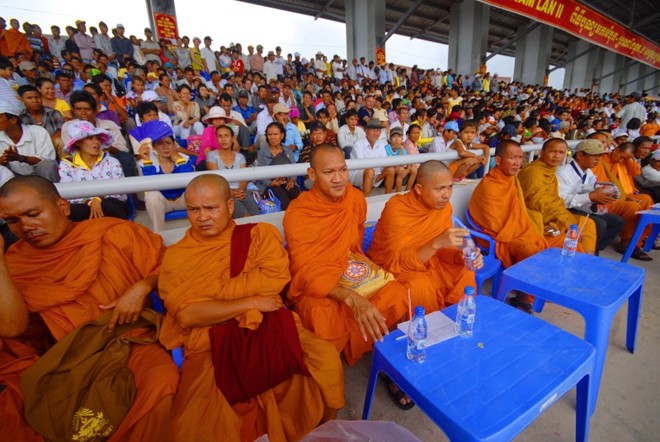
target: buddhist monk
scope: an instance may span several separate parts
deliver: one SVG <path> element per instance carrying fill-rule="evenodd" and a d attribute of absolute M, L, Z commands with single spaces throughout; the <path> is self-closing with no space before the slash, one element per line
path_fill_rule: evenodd
<path fill-rule="evenodd" d="M 0 411 L 0 433 L 4 439 L 14 441 L 43 441 L 42 437 L 29 427 L 23 416 L 23 396 L 20 386 L 20 374 L 38 359 L 36 349 L 18 340 L 5 338 L 0 340 Z M 4 240 L 0 236 L 0 301 L 0 336 L 15 336 L 22 333 L 28 326 L 28 315 L 26 306 L 19 292 L 11 282 L 4 252 Z"/>
<path fill-rule="evenodd" d="M 636 193 L 634 182 L 628 173 L 625 163 L 632 155 L 632 151 L 629 147 L 631 143 L 623 143 L 609 154 L 603 154 L 599 163 L 592 170 L 599 183 L 606 182 L 612 183 L 618 189 L 619 199 L 607 205 L 608 212 L 621 216 L 626 223 L 620 233 L 621 241 L 615 249 L 620 253 L 625 253 L 636 228 L 639 217 L 637 212 L 648 209 L 653 205 L 653 200 L 649 195 Z M 650 225 L 643 233 L 631 256 L 632 258 L 644 261 L 652 261 L 652 257 L 643 251 L 642 247 L 651 230 Z M 605 146 L 609 145 L 609 135 L 604 132 L 597 132 L 592 134 L 587 138 L 599 140 Z"/>
<path fill-rule="evenodd" d="M 557 169 L 564 161 L 568 148 L 567 142 L 560 138 L 551 138 L 544 143 L 539 158 L 521 169 L 517 176 L 523 191 L 526 207 L 531 210 L 541 213 L 545 232 L 557 232 L 566 233 L 572 224 L 577 225 L 581 231 L 581 244 L 585 251 L 592 254 L 596 252 L 597 234 L 594 221 L 583 216 L 573 214 L 568 210 L 559 194 L 559 187 L 556 173 Z"/>
<path fill-rule="evenodd" d="M 557 236 L 544 235 L 542 217 L 539 212 L 528 211 L 520 184 L 516 176 L 522 167 L 523 153 L 519 143 L 513 140 L 504 140 L 497 145 L 495 156 L 496 166 L 482 179 L 475 189 L 469 203 L 469 213 L 474 222 L 487 234 L 494 238 L 496 245 L 496 255 L 506 268 L 549 247 L 562 247 L 565 235 L 561 234 Z M 524 311 L 531 312 L 532 305 L 529 296 L 519 293 L 508 302 Z"/>
<path fill-rule="evenodd" d="M 422 164 L 418 170 L 416 183 L 410 192 L 403 195 L 396 195 L 388 200 L 377 224 L 372 244 L 367 255 L 375 262 L 393 273 L 398 281 L 410 287 L 415 304 L 424 306 L 427 313 L 440 309 L 459 301 L 466 286 L 476 287 L 474 271 L 466 271 L 461 248 L 464 237 L 470 235 L 468 229 L 453 228 L 451 198 L 453 187 L 453 175 L 443 162 L 432 160 Z M 480 253 L 473 263 L 476 269 L 483 267 L 483 259 Z"/>
<path fill-rule="evenodd" d="M 350 185 L 347 166 L 341 150 L 334 145 L 322 144 L 312 149 L 308 174 L 314 185 L 291 204 L 284 216 L 284 231 L 291 262 L 292 281 L 287 295 L 301 317 L 305 327 L 332 343 L 351 366 L 372 348 L 374 341 L 381 341 L 384 335 L 403 318 L 407 311 L 407 289 L 366 256 L 361 247 L 367 208 L 366 199 L 359 190 Z M 370 276 L 375 276 L 376 290 L 363 291 L 361 295 L 357 286 Z M 411 401 L 399 395 L 394 402 L 409 409 Z M 390 392 L 395 395 L 401 392 L 391 383 Z"/>
<path fill-rule="evenodd" d="M 101 218 L 78 223 L 69 222 L 69 203 L 61 198 L 53 184 L 37 175 L 12 178 L 0 190 L 0 215 L 19 239 L 8 251 L 5 258 L 6 268 L 0 265 L 0 289 L 3 299 L 0 337 L 19 337 L 29 327 L 26 320 L 28 312 L 38 314 L 55 340 L 60 340 L 82 324 L 108 311 L 113 311 L 107 327 L 112 330 L 118 324 L 130 324 L 138 319 L 149 294 L 156 286 L 161 258 L 164 250 L 161 238 L 140 225 L 114 218 Z M 173 396 L 178 383 L 178 371 L 167 352 L 157 343 L 145 345 L 132 345 L 126 365 L 133 374 L 137 394 L 127 415 L 109 439 L 115 441 L 136 441 L 166 438 Z M 21 365 L 27 361 L 19 359 Z"/>
<path fill-rule="evenodd" d="M 243 244 L 248 248 L 243 268 L 232 277 L 229 269 L 233 259 L 232 238 L 239 229 L 232 220 L 233 202 L 228 184 L 225 179 L 217 175 L 206 174 L 195 178 L 186 189 L 185 196 L 191 226 L 182 240 L 170 247 L 165 255 L 159 283 L 159 294 L 163 298 L 167 312 L 160 339 L 168 349 L 183 345 L 185 360 L 182 367 L 182 377 L 172 412 L 174 440 L 179 441 L 252 441 L 264 434 L 272 441 L 297 440 L 322 422 L 335 416 L 337 410 L 344 406 L 343 371 L 339 355 L 331 345 L 304 328 L 298 316 L 293 314 L 295 322 L 294 339 L 299 340 L 308 375 L 294 374 L 286 380 L 245 401 L 231 405 L 216 384 L 209 332 L 210 328 L 219 323 L 244 329 L 257 330 L 267 314 L 283 308 L 283 302 L 280 293 L 290 280 L 289 261 L 279 233 L 273 225 L 259 223 L 252 226 Z"/>

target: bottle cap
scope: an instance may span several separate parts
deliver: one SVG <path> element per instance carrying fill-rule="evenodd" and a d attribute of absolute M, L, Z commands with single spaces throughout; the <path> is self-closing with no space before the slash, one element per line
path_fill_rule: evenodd
<path fill-rule="evenodd" d="M 425 310 L 423 306 L 416 306 L 415 309 L 415 316 L 419 316 L 420 317 L 425 315 Z"/>
<path fill-rule="evenodd" d="M 573 229 L 577 230 L 578 226 L 575 224 L 571 224 L 570 228 Z"/>
<path fill-rule="evenodd" d="M 474 288 L 470 286 L 466 286 L 464 289 L 464 294 L 469 295 L 474 295 L 475 291 L 475 289 Z"/>

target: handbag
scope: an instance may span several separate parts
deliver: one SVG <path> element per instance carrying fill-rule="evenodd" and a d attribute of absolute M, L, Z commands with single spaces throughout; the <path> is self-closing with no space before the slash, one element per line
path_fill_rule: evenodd
<path fill-rule="evenodd" d="M 368 297 L 390 282 L 395 280 L 394 275 L 386 271 L 381 267 L 374 267 L 366 260 L 362 259 L 351 252 L 349 252 L 346 268 L 342 274 L 339 282 L 341 286 L 356 292 L 363 297 Z"/>
<path fill-rule="evenodd" d="M 253 191 L 252 194 L 256 204 L 259 209 L 261 214 L 275 213 L 281 211 L 281 203 L 277 197 L 273 193 L 271 189 L 267 189 L 268 198 L 265 198 L 258 192 Z"/>
<path fill-rule="evenodd" d="M 144 309 L 138 321 L 132 324 L 117 325 L 111 334 L 106 327 L 113 313 L 108 312 L 78 327 L 63 338 L 21 374 L 21 388 L 24 394 L 25 418 L 29 425 L 47 440 L 88 441 L 106 440 L 120 425 L 132 405 L 137 392 L 132 373 L 126 364 L 132 343 L 145 344 L 156 342 L 161 322 L 161 316 L 151 309 Z M 129 331 L 147 326 L 153 332 L 147 337 L 126 336 Z"/>
<path fill-rule="evenodd" d="M 292 312 L 284 307 L 273 312 L 263 313 L 263 320 L 256 330 L 241 327 L 235 318 L 209 328 L 209 333 L 213 365 L 216 384 L 230 405 L 246 401 L 280 384 L 295 374 L 310 376 L 309 372 L 303 362 L 302 348 Z M 240 274 L 244 267 L 250 247 L 251 237 L 250 233 L 255 224 L 236 225 L 231 238 L 230 276 L 235 277 Z"/>

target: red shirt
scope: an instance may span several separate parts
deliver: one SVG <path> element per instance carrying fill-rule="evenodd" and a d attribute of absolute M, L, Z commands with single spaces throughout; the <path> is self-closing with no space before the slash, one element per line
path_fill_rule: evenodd
<path fill-rule="evenodd" d="M 231 64 L 231 68 L 236 75 L 240 75 L 242 76 L 244 72 L 244 62 L 239 58 L 235 59 L 233 59 Z"/>

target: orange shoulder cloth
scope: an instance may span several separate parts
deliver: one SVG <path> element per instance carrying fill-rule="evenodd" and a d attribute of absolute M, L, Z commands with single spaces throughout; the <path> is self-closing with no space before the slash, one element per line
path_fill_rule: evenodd
<path fill-rule="evenodd" d="M 349 185 L 344 196 L 338 202 L 331 202 L 326 199 L 314 188 L 293 201 L 286 211 L 284 218 L 284 230 L 291 263 L 292 282 L 289 291 L 289 297 L 296 298 L 302 295 L 325 297 L 338 282 L 345 268 L 350 251 L 362 254 L 361 244 L 367 207 L 366 200 L 360 191 Z"/>
<path fill-rule="evenodd" d="M 109 217 L 76 223 L 66 236 L 52 246 L 38 250 L 22 240 L 10 247 L 6 259 L 11 277 L 24 298 L 30 312 L 39 312 L 57 340 L 82 323 L 91 320 L 100 314 L 99 304 L 107 304 L 119 297 L 133 284 L 157 272 L 165 249 L 161 237 L 139 224 Z"/>
<path fill-rule="evenodd" d="M 377 225 L 373 241 L 368 254 L 373 261 L 388 270 L 396 274 L 408 271 L 425 271 L 425 265 L 417 257 L 417 251 L 420 247 L 452 226 L 452 208 L 451 203 L 441 210 L 432 210 L 424 206 L 414 191 L 410 191 L 404 195 L 395 195 L 391 197 L 385 206 Z"/>

